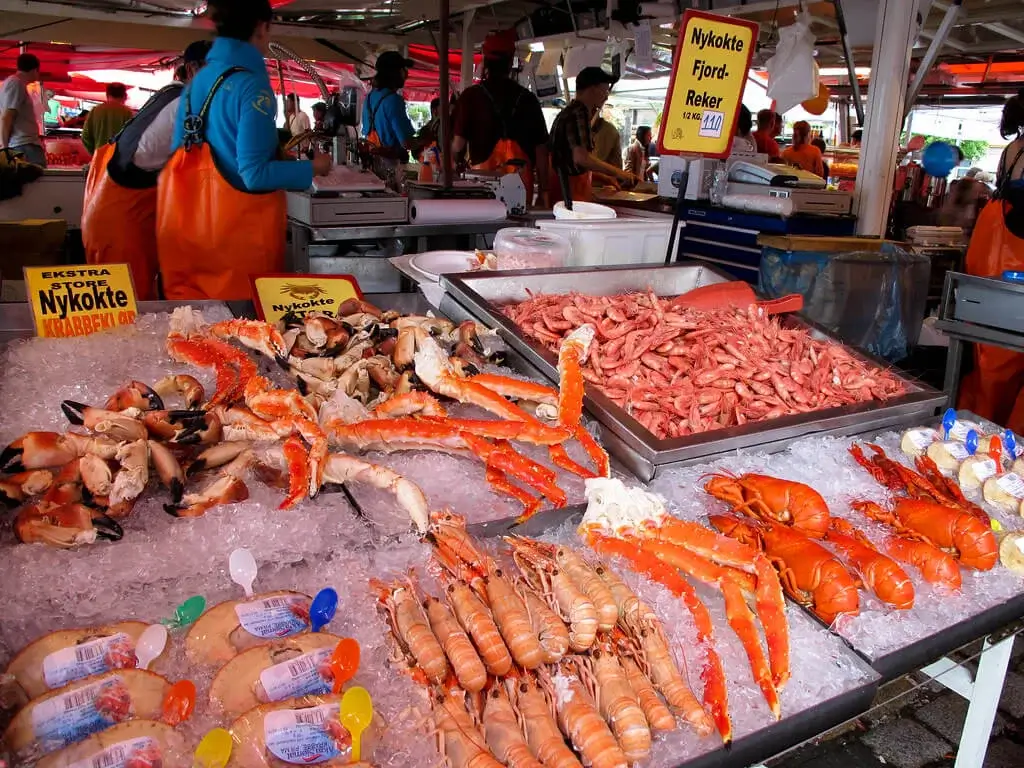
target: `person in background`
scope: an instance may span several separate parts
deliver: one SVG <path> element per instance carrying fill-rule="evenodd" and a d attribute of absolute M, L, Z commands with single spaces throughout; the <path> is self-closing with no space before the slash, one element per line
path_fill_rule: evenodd
<path fill-rule="evenodd" d="M 437 142 L 435 138 L 431 143 L 425 146 L 422 150 L 419 157 L 420 163 L 420 169 L 418 181 L 431 184 L 434 180 L 435 166 L 439 166 L 440 160 Z M 434 97 L 430 103 L 430 118 L 421 128 L 418 134 L 420 138 L 429 137 L 433 138 L 439 136 L 440 126 L 440 97 Z"/>
<path fill-rule="evenodd" d="M 180 64 L 175 69 L 173 77 L 174 81 L 180 83 L 184 84 L 188 77 L 187 68 L 185 64 Z"/>
<path fill-rule="evenodd" d="M 810 126 L 807 121 L 797 121 L 793 127 L 793 136 L 792 145 L 783 150 L 782 157 L 785 162 L 822 177 L 824 177 L 824 165 L 821 151 L 809 142 Z"/>
<path fill-rule="evenodd" d="M 35 110 L 26 86 L 40 80 L 40 61 L 34 54 L 24 53 L 18 56 L 16 62 L 16 72 L 5 80 L 0 88 L 0 148 L 5 148 L 21 153 L 26 161 L 44 167 L 46 166 L 46 155 L 40 135 Z"/>
<path fill-rule="evenodd" d="M 851 140 L 850 144 L 854 147 L 860 147 L 862 143 L 863 135 L 863 129 L 858 129 L 853 132 L 851 136 Z"/>
<path fill-rule="evenodd" d="M 305 113 L 301 111 L 297 94 L 294 93 L 286 95 L 284 103 L 284 110 L 288 129 L 291 137 L 297 137 L 311 130 L 311 122 L 309 116 Z M 309 142 L 303 142 L 299 147 L 300 151 L 304 151 Z"/>
<path fill-rule="evenodd" d="M 120 83 L 109 83 L 106 88 L 106 101 L 93 109 L 90 113 L 83 128 L 82 141 L 87 151 L 91 154 L 95 153 L 96 149 L 109 142 L 135 114 L 126 106 L 127 94 L 126 86 Z"/>
<path fill-rule="evenodd" d="M 468 151 L 468 165 L 477 170 L 519 173 L 527 193 L 527 203 L 544 208 L 551 207 L 548 195 L 549 165 L 547 142 L 549 135 L 539 100 L 533 92 L 519 85 L 512 75 L 515 57 L 516 35 L 514 29 L 488 35 L 483 44 L 483 72 L 481 82 L 466 88 L 455 104 L 452 126 L 452 155 L 458 161 Z"/>
<path fill-rule="evenodd" d="M 819 150 L 823 157 L 827 150 L 827 145 L 822 137 L 818 136 L 813 139 L 810 143 Z M 829 164 L 823 160 L 822 164 L 823 168 L 822 177 L 826 179 L 829 177 Z"/>
<path fill-rule="evenodd" d="M 1000 279 L 1003 271 L 1024 271 L 1024 88 L 1004 103 L 999 129 L 1002 138 L 1010 140 L 999 159 L 995 196 L 982 210 L 976 221 L 965 259 L 966 273 L 980 277 Z M 963 380 L 957 405 L 1020 434 L 1024 433 L 1024 354 L 992 345 L 974 344 L 974 367 Z"/>
<path fill-rule="evenodd" d="M 598 67 L 584 67 L 576 77 L 576 97 L 556 117 L 552 127 L 549 144 L 554 172 L 549 179 L 549 192 L 553 200 L 563 199 L 563 192 L 560 176 L 566 176 L 568 192 L 572 200 L 588 201 L 592 199 L 592 173 L 596 172 L 615 179 L 626 186 L 634 186 L 638 180 L 635 175 L 597 159 L 593 154 L 594 146 L 591 124 L 593 115 L 600 111 L 610 95 L 611 86 L 616 82 L 616 78 Z"/>
<path fill-rule="evenodd" d="M 90 113 L 89 110 L 82 110 L 79 114 L 74 117 L 70 118 L 65 121 L 64 127 L 71 128 L 75 128 L 82 129 Z"/>
<path fill-rule="evenodd" d="M 137 296 L 141 301 L 160 298 L 157 284 L 158 264 L 156 236 L 157 186 L 159 173 L 171 156 L 176 120 L 184 83 L 175 81 L 153 95 L 140 110 L 109 143 L 98 148 L 93 156 L 86 185 L 82 219 L 82 239 L 88 264 L 126 263 L 130 265 Z M 189 82 L 203 66 L 212 44 L 205 40 L 191 43 L 183 53 L 184 82 Z"/>
<path fill-rule="evenodd" d="M 640 179 L 645 181 L 650 179 L 650 166 L 648 148 L 651 142 L 652 130 L 649 126 L 638 126 L 634 138 L 627 151 L 627 157 L 624 168 L 628 172 L 632 173 Z"/>
<path fill-rule="evenodd" d="M 751 112 L 746 106 L 741 104 L 736 124 L 733 142 L 731 148 L 731 153 L 749 154 L 753 154 L 757 152 L 757 146 L 751 132 L 753 120 Z"/>
<path fill-rule="evenodd" d="M 595 147 L 592 154 L 597 159 L 615 168 L 622 169 L 623 165 L 621 146 L 621 136 L 616 126 L 599 113 L 594 116 L 592 127 Z M 596 186 L 609 187 L 616 190 L 620 190 L 621 186 L 616 178 L 599 172 L 594 172 L 592 176 L 592 183 Z"/>
<path fill-rule="evenodd" d="M 55 97 L 55 93 L 51 90 L 45 91 L 46 101 L 46 109 L 44 115 L 44 126 L 55 127 L 60 126 L 60 112 L 61 104 Z"/>
<path fill-rule="evenodd" d="M 390 163 L 407 163 L 410 151 L 415 155 L 435 139 L 431 136 L 417 137 L 413 126 L 407 114 L 405 101 L 399 92 L 403 88 L 413 61 L 404 57 L 396 51 L 385 51 L 378 56 L 376 63 L 376 73 L 373 79 L 373 88 L 364 101 L 362 124 L 363 133 L 371 147 L 372 153 Z"/>
<path fill-rule="evenodd" d="M 772 110 L 764 109 L 757 112 L 757 120 L 758 128 L 750 134 L 754 140 L 757 152 L 768 155 L 770 160 L 778 159 L 781 155 L 781 151 L 775 139 L 775 114 Z"/>
<path fill-rule="evenodd" d="M 978 215 L 991 196 L 991 189 L 976 177 L 982 172 L 980 168 L 971 168 L 962 178 L 952 181 L 949 185 L 943 205 L 938 214 L 938 222 L 940 226 L 958 226 L 968 235 L 973 231 Z"/>
<path fill-rule="evenodd" d="M 215 299 L 224 300 L 247 299 L 251 293 L 250 275 L 285 271 L 286 190 L 305 190 L 311 186 L 314 175 L 327 175 L 333 166 L 329 155 L 316 155 L 313 160 L 279 160 L 276 101 L 264 59 L 271 37 L 272 8 L 269 0 L 210 0 L 207 8 L 217 33 L 205 65 L 185 88 L 175 123 L 174 153 L 160 175 L 158 186 L 157 239 L 160 271 L 165 298 L 175 300 Z"/>
<path fill-rule="evenodd" d="M 311 109 L 313 120 L 313 125 L 312 129 L 315 131 L 322 131 L 324 128 L 324 123 L 327 113 L 327 105 L 323 102 L 317 102 L 312 105 Z"/>

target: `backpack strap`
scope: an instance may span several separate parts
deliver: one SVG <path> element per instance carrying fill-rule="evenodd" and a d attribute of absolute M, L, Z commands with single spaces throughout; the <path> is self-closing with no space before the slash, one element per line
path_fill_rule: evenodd
<path fill-rule="evenodd" d="M 226 80 L 238 72 L 248 71 L 243 67 L 235 66 L 220 74 L 211 87 L 203 104 L 198 114 L 193 113 L 191 103 L 191 83 L 186 89 L 184 94 L 186 115 L 184 122 L 185 135 L 184 140 L 184 146 L 187 151 L 193 147 L 203 143 L 205 139 L 205 123 L 215 95 Z"/>

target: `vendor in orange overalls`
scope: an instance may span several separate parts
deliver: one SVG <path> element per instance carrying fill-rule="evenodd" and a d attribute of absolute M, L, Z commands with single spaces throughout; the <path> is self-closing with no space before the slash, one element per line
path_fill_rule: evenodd
<path fill-rule="evenodd" d="M 552 127 L 549 144 L 553 171 L 549 178 L 549 194 L 552 202 L 564 199 L 559 176 L 564 172 L 568 177 L 569 192 L 572 200 L 588 202 L 592 200 L 591 172 L 598 172 L 614 178 L 630 188 L 639 181 L 635 175 L 593 157 L 594 142 L 591 127 L 592 118 L 606 102 L 616 78 L 598 67 L 584 67 L 576 77 L 576 95 L 572 102 L 557 116 Z"/>
<path fill-rule="evenodd" d="M 176 123 L 173 155 L 159 178 L 157 225 L 158 256 L 164 296 L 172 300 L 242 300 L 251 296 L 250 274 L 282 271 L 285 265 L 286 205 L 284 190 L 304 190 L 311 186 L 314 175 L 326 175 L 332 168 L 331 156 L 319 153 L 311 160 L 278 160 L 277 104 L 263 57 L 270 40 L 271 0 L 210 0 L 207 9 L 218 33 L 204 67 L 185 89 Z"/>
<path fill-rule="evenodd" d="M 1001 117 L 1000 132 L 1004 139 L 1012 139 L 1003 152 L 998 165 L 996 192 L 977 218 L 966 256 L 966 271 L 972 275 L 999 279 L 1005 270 L 1024 271 L 1024 88 L 1007 100 Z M 964 380 L 957 405 L 1012 430 L 1019 435 L 1024 434 L 1024 354 L 993 345 L 974 344 L 974 368 Z"/>
<path fill-rule="evenodd" d="M 547 145 L 548 132 L 539 101 L 534 93 L 518 84 L 512 76 L 517 37 L 514 29 L 487 36 L 483 44 L 483 81 L 464 90 L 454 106 L 452 156 L 460 160 L 468 149 L 468 164 L 472 169 L 502 173 L 519 172 L 526 189 L 528 204 L 534 201 L 534 180 L 538 180 L 536 200 L 539 207 L 551 207 L 547 199 L 549 166 Z"/>
<path fill-rule="evenodd" d="M 157 183 L 160 172 L 170 157 L 176 116 L 184 81 L 188 82 L 203 65 L 211 46 L 210 41 L 197 41 L 188 46 L 183 53 L 183 80 L 169 85 L 154 94 L 138 113 L 109 143 L 97 148 L 91 162 L 85 193 L 82 221 L 82 234 L 87 264 L 126 263 L 130 265 L 137 298 L 141 300 L 158 299 L 157 278 L 158 270 L 156 236 Z"/>

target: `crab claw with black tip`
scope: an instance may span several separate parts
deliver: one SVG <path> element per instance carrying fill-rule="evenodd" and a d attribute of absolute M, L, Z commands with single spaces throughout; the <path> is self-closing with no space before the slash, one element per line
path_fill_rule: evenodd
<path fill-rule="evenodd" d="M 79 503 L 57 504 L 41 501 L 22 508 L 14 520 L 15 535 L 24 543 L 44 543 L 55 547 L 68 549 L 84 544 L 94 543 L 98 539 L 117 541 L 123 537 L 123 528 L 107 515 Z"/>
<path fill-rule="evenodd" d="M 104 407 L 111 411 L 122 411 L 130 408 L 134 408 L 145 411 L 152 410 L 164 410 L 163 400 L 156 390 L 145 383 L 133 380 L 109 398 Z"/>
<path fill-rule="evenodd" d="M 207 510 L 218 505 L 244 501 L 249 497 L 248 489 L 244 481 L 232 475 L 221 475 L 208 485 L 201 493 L 185 494 L 180 503 L 175 505 L 168 504 L 164 506 L 165 511 L 174 517 L 198 517 L 204 515 Z"/>
<path fill-rule="evenodd" d="M 157 441 L 149 440 L 148 444 L 150 459 L 163 485 L 169 489 L 174 504 L 179 504 L 184 493 L 185 476 L 180 464 L 168 448 Z"/>
<path fill-rule="evenodd" d="M 135 409 L 129 409 L 119 412 L 94 407 L 66 399 L 61 405 L 62 411 L 71 423 L 75 425 L 84 426 L 94 432 L 111 438 L 118 441 L 134 441 L 148 437 L 145 425 L 134 416 L 142 414 Z"/>

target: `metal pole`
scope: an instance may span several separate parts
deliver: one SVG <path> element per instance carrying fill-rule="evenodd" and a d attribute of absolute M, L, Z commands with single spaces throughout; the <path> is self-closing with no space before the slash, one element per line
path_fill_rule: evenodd
<path fill-rule="evenodd" d="M 918 66 L 914 79 L 909 89 L 905 104 L 904 116 L 912 109 L 919 95 L 927 76 L 930 72 L 956 21 L 960 11 L 962 0 L 954 0 L 953 4 L 947 7 L 941 23 Z"/>
<path fill-rule="evenodd" d="M 903 119 L 912 44 L 918 32 L 916 5 L 900 0 L 880 0 L 877 13 L 877 26 L 871 68 L 873 75 L 856 184 L 855 211 L 858 217 L 857 232 L 861 235 L 879 237 L 884 235 L 893 189 L 896 156 Z"/>
<path fill-rule="evenodd" d="M 462 21 L 462 56 L 460 76 L 460 92 L 464 91 L 472 84 L 474 69 L 473 46 L 471 31 L 473 22 L 475 17 L 475 9 L 469 9 L 464 13 Z"/>
<path fill-rule="evenodd" d="M 452 188 L 452 165 L 450 124 L 451 120 L 450 101 L 449 44 L 450 28 L 450 0 L 440 0 L 440 39 L 438 48 L 440 69 L 440 133 L 439 144 L 441 153 L 443 174 L 442 176 L 444 189 Z"/>
<path fill-rule="evenodd" d="M 865 115 L 858 82 L 855 71 L 855 61 L 848 40 L 848 35 L 842 8 L 841 0 L 833 0 L 836 16 L 836 20 L 839 31 L 843 49 L 844 58 L 847 66 L 853 98 L 853 102 L 858 120 L 858 125 L 863 126 L 865 121 Z M 882 24 L 881 14 L 879 16 L 879 24 Z"/>

